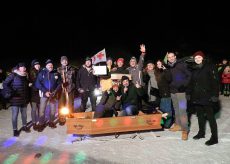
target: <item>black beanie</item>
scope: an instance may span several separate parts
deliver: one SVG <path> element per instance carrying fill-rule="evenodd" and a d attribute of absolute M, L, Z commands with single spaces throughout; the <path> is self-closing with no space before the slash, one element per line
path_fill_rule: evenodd
<path fill-rule="evenodd" d="M 53 63 L 51 59 L 47 59 L 45 63 L 46 65 L 50 63 L 54 64 Z"/>
<path fill-rule="evenodd" d="M 129 80 L 129 77 L 127 76 L 122 76 L 121 81 L 122 82 L 125 80 Z"/>
<path fill-rule="evenodd" d="M 40 64 L 38 60 L 37 59 L 33 59 L 35 60 L 32 60 L 31 64 L 32 68 L 34 65 Z"/>
<path fill-rule="evenodd" d="M 26 64 L 23 62 L 19 62 L 21 63 L 18 63 L 17 67 L 19 68 L 20 67 L 26 67 Z"/>

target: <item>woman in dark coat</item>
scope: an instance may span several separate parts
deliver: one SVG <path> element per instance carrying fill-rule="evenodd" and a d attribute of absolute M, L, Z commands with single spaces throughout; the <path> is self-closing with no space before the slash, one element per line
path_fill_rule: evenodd
<path fill-rule="evenodd" d="M 39 110 L 40 100 L 39 91 L 35 86 L 35 82 L 38 74 L 40 70 L 40 64 L 38 60 L 34 59 L 31 63 L 31 67 L 32 67 L 29 73 L 30 87 L 31 87 L 30 89 L 31 97 L 30 101 L 32 110 L 31 111 L 31 115 L 33 127 L 34 130 L 37 130 L 38 127 L 37 124 L 39 117 L 38 112 L 39 114 Z"/>
<path fill-rule="evenodd" d="M 28 76 L 26 70 L 25 64 L 23 63 L 19 63 L 16 70 L 10 75 L 7 77 L 3 84 L 4 89 L 11 90 L 12 90 L 12 95 L 10 99 L 9 100 L 12 110 L 12 118 L 13 132 L 14 136 L 19 136 L 19 133 L 17 124 L 18 114 L 20 110 L 21 114 L 21 115 L 23 127 L 22 130 L 24 130 L 26 132 L 30 132 L 29 128 L 27 126 L 27 106 L 29 102 L 29 85 Z"/>
<path fill-rule="evenodd" d="M 191 95 L 191 102 L 196 110 L 197 112 L 198 121 L 199 127 L 199 133 L 192 138 L 195 139 L 205 138 L 205 129 L 206 117 L 209 122 L 211 130 L 211 138 L 207 141 L 204 143 L 209 146 L 210 145 L 217 144 L 218 142 L 217 125 L 214 113 L 213 106 L 213 102 L 217 102 L 218 100 L 219 90 L 218 75 L 217 70 L 214 65 L 211 64 L 204 61 L 204 53 L 201 51 L 197 51 L 193 56 L 196 64 L 196 68 L 193 70 L 192 77 L 190 85 Z"/>

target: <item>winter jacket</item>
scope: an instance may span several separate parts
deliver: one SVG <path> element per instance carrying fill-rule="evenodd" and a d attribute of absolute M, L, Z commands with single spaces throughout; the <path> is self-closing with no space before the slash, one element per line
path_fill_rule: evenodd
<path fill-rule="evenodd" d="M 187 68 L 185 63 L 180 60 L 177 60 L 176 62 L 172 64 L 168 63 L 169 69 L 171 73 L 172 77 L 172 80 L 170 84 L 170 92 L 173 93 L 181 93 L 186 92 L 186 90 L 191 78 L 191 73 Z"/>
<path fill-rule="evenodd" d="M 35 84 L 36 88 L 40 90 L 41 92 L 40 97 L 46 97 L 45 93 L 48 92 L 50 92 L 54 94 L 55 95 L 59 90 L 60 92 L 61 86 L 61 77 L 59 73 L 55 70 L 54 70 L 50 72 L 45 68 L 46 69 L 41 70 L 38 75 Z"/>
<path fill-rule="evenodd" d="M 23 73 L 23 74 L 18 71 L 15 71 L 15 72 L 9 75 L 3 83 L 3 88 L 6 89 L 14 91 L 12 92 L 12 96 L 9 100 L 9 102 L 11 105 L 12 106 L 23 106 L 28 104 L 29 100 L 29 82 L 27 73 Z"/>
<path fill-rule="evenodd" d="M 112 89 L 110 89 L 108 93 L 108 91 L 103 92 L 102 98 L 101 99 L 99 105 L 104 105 L 104 108 L 107 110 L 109 110 L 113 108 L 114 107 L 115 109 L 119 109 L 121 104 L 121 101 L 117 101 L 116 98 L 117 96 L 121 96 L 121 95 L 120 91 L 116 92 Z"/>
<path fill-rule="evenodd" d="M 140 85 L 144 86 L 143 85 L 142 72 L 144 60 L 144 56 L 142 55 L 141 54 L 138 62 L 138 64 L 134 67 L 129 67 L 126 69 L 130 72 L 128 73 L 131 74 L 133 84 L 135 85 L 137 81 Z"/>
<path fill-rule="evenodd" d="M 222 83 L 226 84 L 230 84 L 230 73 L 223 73 L 222 76 Z"/>
<path fill-rule="evenodd" d="M 77 89 L 80 90 L 78 89 L 83 89 L 85 91 L 92 91 L 96 88 L 98 83 L 97 81 L 97 77 L 93 74 L 93 70 L 94 69 L 90 68 L 89 72 L 84 65 L 79 69 L 77 76 Z"/>
<path fill-rule="evenodd" d="M 192 75 L 192 77 L 189 86 L 191 97 L 191 103 L 195 104 L 204 105 L 210 105 L 212 104 L 211 99 L 213 97 L 218 97 L 219 93 L 219 85 L 218 74 L 217 70 L 215 66 L 209 63 L 205 63 L 204 61 L 204 64 L 199 66 L 197 66 L 197 68 L 193 70 Z"/>
<path fill-rule="evenodd" d="M 32 68 L 29 73 L 29 80 L 31 84 L 32 82 L 32 86 L 30 88 L 30 94 L 31 92 L 30 97 L 31 95 L 30 100 L 32 102 L 40 103 L 39 91 L 35 86 L 36 79 L 39 72 L 39 71 L 34 68 Z"/>
<path fill-rule="evenodd" d="M 122 95 L 121 100 L 123 106 L 131 105 L 135 105 L 138 106 L 139 98 L 144 95 L 144 89 L 142 88 L 137 88 L 132 84 L 131 83 L 128 87 L 128 90 L 125 94 L 124 91 L 124 86 L 121 87 L 121 91 Z"/>
<path fill-rule="evenodd" d="M 67 91 L 68 93 L 74 91 L 72 90 L 76 89 L 76 69 L 74 67 L 70 66 L 65 66 L 67 67 L 59 67 L 57 70 L 57 71 L 61 76 L 63 83 L 64 81 L 63 79 L 65 78 L 65 82 L 68 84 L 67 89 Z"/>
<path fill-rule="evenodd" d="M 170 92 L 170 85 L 172 78 L 170 71 L 166 69 L 167 70 L 160 69 L 156 69 L 155 72 L 158 86 L 159 90 L 160 97 L 163 98 L 171 97 Z"/>

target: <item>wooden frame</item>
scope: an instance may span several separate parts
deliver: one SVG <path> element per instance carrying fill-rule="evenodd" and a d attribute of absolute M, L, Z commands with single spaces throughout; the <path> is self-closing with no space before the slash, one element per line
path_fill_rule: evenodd
<path fill-rule="evenodd" d="M 93 112 L 85 112 L 83 113 L 74 113 L 74 117 L 72 118 L 67 118 L 66 122 L 67 128 L 67 133 L 70 134 L 88 135 L 105 134 L 113 133 L 126 132 L 137 131 L 162 129 L 161 124 L 162 115 L 161 113 L 153 114 L 143 114 L 141 111 L 139 115 L 135 116 L 112 117 L 108 118 L 101 118 L 93 119 Z"/>

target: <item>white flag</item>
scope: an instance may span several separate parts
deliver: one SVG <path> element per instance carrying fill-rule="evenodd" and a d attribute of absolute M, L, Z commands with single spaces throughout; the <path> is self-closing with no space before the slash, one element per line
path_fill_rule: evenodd
<path fill-rule="evenodd" d="M 101 62 L 106 62 L 106 53 L 104 48 L 103 50 L 102 50 L 96 54 L 92 57 L 92 63 L 93 65 Z"/>

